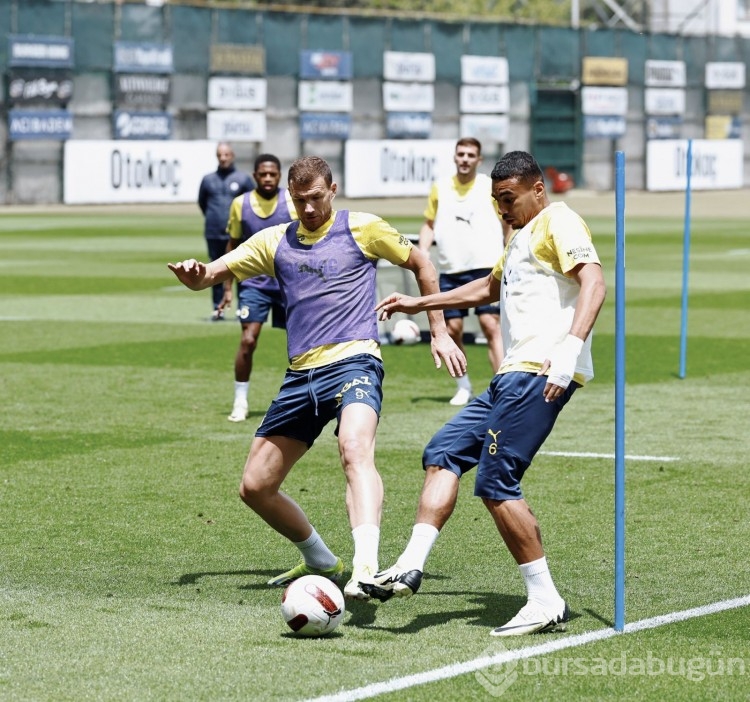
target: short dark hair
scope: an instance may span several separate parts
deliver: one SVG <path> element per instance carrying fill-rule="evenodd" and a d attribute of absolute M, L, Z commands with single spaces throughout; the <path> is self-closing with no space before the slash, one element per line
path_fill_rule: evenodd
<path fill-rule="evenodd" d="M 267 162 L 271 162 L 275 164 L 281 171 L 281 163 L 279 159 L 274 154 L 265 153 L 257 156 L 254 162 L 254 172 L 258 170 L 261 164 Z"/>
<path fill-rule="evenodd" d="M 481 155 L 481 149 L 482 151 L 481 143 L 479 140 L 473 137 L 461 137 L 456 143 L 455 147 L 457 148 L 460 146 L 472 146 L 476 147 L 478 155 Z"/>
<path fill-rule="evenodd" d="M 534 157 L 530 153 L 523 151 L 512 151 L 503 155 L 500 160 L 496 163 L 491 173 L 491 179 L 494 181 L 502 181 L 516 178 L 529 184 L 540 180 L 543 181 L 544 177 L 541 169 Z"/>
<path fill-rule="evenodd" d="M 332 174 L 329 164 L 322 158 L 315 156 L 305 156 L 294 161 L 290 167 L 288 177 L 288 182 L 289 186 L 300 186 L 309 185 L 319 177 L 323 177 L 327 186 L 331 186 L 333 181 Z"/>

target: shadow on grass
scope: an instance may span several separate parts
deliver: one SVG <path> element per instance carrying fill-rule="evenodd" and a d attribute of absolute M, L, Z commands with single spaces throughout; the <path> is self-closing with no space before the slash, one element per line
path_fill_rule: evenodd
<path fill-rule="evenodd" d="M 416 597 L 463 597 L 475 606 L 462 609 L 435 611 L 417 614 L 412 620 L 401 626 L 380 626 L 375 623 L 377 610 L 372 602 L 348 604 L 352 615 L 347 624 L 352 626 L 397 634 L 415 634 L 425 629 L 442 626 L 455 619 L 464 620 L 467 625 L 490 629 L 500 626 L 512 618 L 525 603 L 527 599 L 522 596 L 488 592 L 471 594 L 464 591 L 438 591 L 416 595 Z M 570 621 L 580 618 L 580 614 L 570 611 Z M 393 600 L 378 606 L 399 606 Z"/>
<path fill-rule="evenodd" d="M 279 570 L 235 570 L 233 571 L 208 571 L 192 573 L 188 573 L 181 575 L 177 581 L 171 584 L 179 586 L 192 586 L 197 584 L 204 578 L 250 576 L 256 576 L 262 579 L 258 583 L 240 586 L 238 589 L 245 590 L 268 589 L 267 580 L 274 575 L 278 574 Z"/>

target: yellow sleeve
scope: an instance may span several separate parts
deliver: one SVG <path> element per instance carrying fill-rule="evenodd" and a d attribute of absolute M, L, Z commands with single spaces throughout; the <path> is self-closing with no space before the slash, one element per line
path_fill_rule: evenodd
<path fill-rule="evenodd" d="M 560 271 L 566 275 L 580 263 L 600 263 L 598 256 L 593 244 L 589 228 L 580 216 L 572 210 L 560 208 L 552 213 L 548 221 L 548 228 L 547 235 L 552 244 Z"/>
<path fill-rule="evenodd" d="M 223 257 L 228 268 L 237 279 L 241 280 L 263 274 L 275 276 L 274 260 L 280 239 L 284 234 L 287 224 L 282 224 L 263 229 Z"/>
<path fill-rule="evenodd" d="M 401 265 L 408 259 L 413 246 L 409 239 L 400 233 L 387 222 L 379 217 L 368 213 L 350 212 L 349 217 L 349 225 L 355 240 L 362 251 L 370 259 L 384 259 L 396 265 Z"/>
<path fill-rule="evenodd" d="M 229 218 L 226 230 L 230 237 L 230 238 L 238 240 L 242 238 L 242 229 L 241 222 L 243 194 L 233 199 L 230 208 Z"/>
<path fill-rule="evenodd" d="M 426 209 L 423 212 L 425 219 L 432 221 L 436 219 L 438 204 L 438 189 L 437 182 L 433 182 L 431 188 Z"/>

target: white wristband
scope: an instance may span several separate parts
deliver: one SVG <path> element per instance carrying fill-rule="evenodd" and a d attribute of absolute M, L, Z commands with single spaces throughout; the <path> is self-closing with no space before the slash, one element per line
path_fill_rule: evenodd
<path fill-rule="evenodd" d="M 564 340 L 554 348 L 550 356 L 550 366 L 548 374 L 548 382 L 556 385 L 564 389 L 568 387 L 574 375 L 577 361 L 583 347 L 584 341 L 577 337 L 569 333 Z"/>

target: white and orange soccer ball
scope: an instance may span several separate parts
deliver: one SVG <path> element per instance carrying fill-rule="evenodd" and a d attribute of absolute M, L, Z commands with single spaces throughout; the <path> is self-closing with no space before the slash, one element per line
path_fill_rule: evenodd
<path fill-rule="evenodd" d="M 306 575 L 292 582 L 285 590 L 282 596 L 281 610 L 285 621 L 297 636 L 310 637 L 317 637 L 329 634 L 343 621 L 345 610 L 345 602 L 342 592 L 333 581 L 318 575 Z"/>
<path fill-rule="evenodd" d="M 409 319 L 401 319 L 395 324 L 391 333 L 391 339 L 393 344 L 400 345 L 412 345 L 418 343 L 421 339 L 421 333 L 417 324 Z"/>

